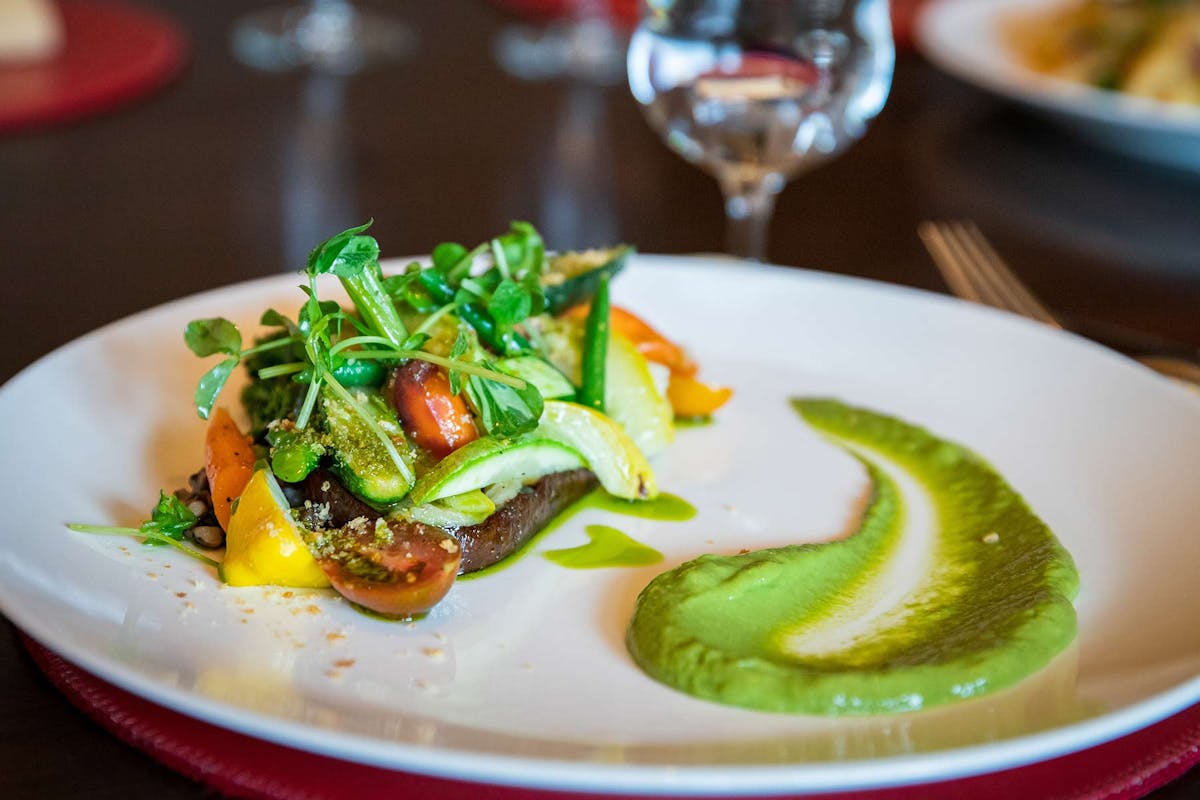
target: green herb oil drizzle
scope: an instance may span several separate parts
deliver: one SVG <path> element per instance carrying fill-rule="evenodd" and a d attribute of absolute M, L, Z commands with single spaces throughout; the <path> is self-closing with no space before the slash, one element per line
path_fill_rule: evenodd
<path fill-rule="evenodd" d="M 597 489 L 566 509 L 526 543 L 502 561 L 478 571 L 459 576 L 457 581 L 472 580 L 494 574 L 510 566 L 532 551 L 541 540 L 552 533 L 576 515 L 586 509 L 595 509 L 623 515 L 665 522 L 682 522 L 692 519 L 696 514 L 696 510 L 688 501 L 674 494 L 662 492 L 652 500 L 629 501 L 613 497 L 601 489 Z"/>
<path fill-rule="evenodd" d="M 619 530 L 605 525 L 588 525 L 586 531 L 590 543 L 581 546 L 543 552 L 544 557 L 554 563 L 570 569 L 588 569 L 643 566 L 662 562 L 663 554 L 633 539 Z"/>

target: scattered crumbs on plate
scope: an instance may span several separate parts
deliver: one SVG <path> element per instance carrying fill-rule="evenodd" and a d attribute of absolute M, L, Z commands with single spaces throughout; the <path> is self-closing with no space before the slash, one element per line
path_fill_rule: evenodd
<path fill-rule="evenodd" d="M 337 669 L 326 670 L 325 674 L 329 679 L 334 680 L 340 680 L 342 677 L 342 672 Z"/>
<path fill-rule="evenodd" d="M 440 642 L 444 642 L 448 640 L 445 634 L 438 632 L 433 634 L 433 638 Z"/>
<path fill-rule="evenodd" d="M 198 590 L 202 588 L 204 584 L 199 580 L 195 578 L 189 578 L 188 581 L 192 588 Z"/>
<path fill-rule="evenodd" d="M 171 569 L 173 565 L 169 563 L 167 563 L 162 565 L 164 569 Z"/>
<path fill-rule="evenodd" d="M 412 686 L 417 689 L 423 691 L 429 691 L 431 687 L 430 683 L 426 680 L 422 678 L 416 678 L 412 680 Z"/>
<path fill-rule="evenodd" d="M 715 541 L 712 539 L 705 539 L 705 544 L 711 545 L 715 545 Z"/>
<path fill-rule="evenodd" d="M 153 580 L 157 580 L 158 576 L 158 574 L 154 572 L 147 572 L 146 575 L 149 578 Z"/>
<path fill-rule="evenodd" d="M 350 658 L 335 660 L 334 666 L 341 669 L 353 667 L 356 663 L 356 659 Z"/>
<path fill-rule="evenodd" d="M 181 599 L 187 597 L 187 593 L 183 591 L 178 591 L 174 593 L 176 597 Z"/>
<path fill-rule="evenodd" d="M 325 637 L 328 642 L 333 643 L 346 639 L 345 633 L 340 631 L 332 631 L 327 633 Z"/>
<path fill-rule="evenodd" d="M 240 608 L 241 613 L 246 615 L 250 615 L 255 613 L 255 609 L 251 607 Z"/>
<path fill-rule="evenodd" d="M 248 620 L 244 617 L 239 619 L 240 624 L 247 624 Z"/>
<path fill-rule="evenodd" d="M 121 545 L 118 549 L 123 553 L 128 554 L 129 550 L 127 546 L 123 545 Z"/>
<path fill-rule="evenodd" d="M 290 590 L 286 590 L 281 595 L 283 599 L 291 599 L 295 596 L 295 592 Z"/>
<path fill-rule="evenodd" d="M 434 647 L 422 648 L 422 653 L 433 661 L 438 662 L 445 661 L 445 652 L 442 648 Z"/>
<path fill-rule="evenodd" d="M 429 723 L 421 723 L 417 728 L 416 735 L 417 743 L 426 746 L 431 745 L 435 742 L 437 733 L 437 726 Z"/>

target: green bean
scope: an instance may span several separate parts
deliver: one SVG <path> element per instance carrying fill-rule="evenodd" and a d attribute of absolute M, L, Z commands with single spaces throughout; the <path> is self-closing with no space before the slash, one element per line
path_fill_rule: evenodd
<path fill-rule="evenodd" d="M 605 377 L 605 366 L 609 334 L 610 317 L 609 310 L 609 291 L 610 275 L 604 275 L 600 278 L 585 325 L 582 360 L 582 384 L 579 394 L 579 403 L 602 412 L 604 411 Z"/>

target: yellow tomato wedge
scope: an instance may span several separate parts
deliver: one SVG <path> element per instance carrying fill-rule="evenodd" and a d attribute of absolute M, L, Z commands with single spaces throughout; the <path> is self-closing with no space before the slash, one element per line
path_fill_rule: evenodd
<path fill-rule="evenodd" d="M 269 585 L 312 588 L 328 587 L 330 583 L 308 549 L 297 525 L 289 514 L 289 507 L 276 480 L 268 470 L 259 470 L 253 474 L 239 498 L 230 519 L 227 534 L 225 558 L 220 568 L 221 579 L 234 586 Z"/>

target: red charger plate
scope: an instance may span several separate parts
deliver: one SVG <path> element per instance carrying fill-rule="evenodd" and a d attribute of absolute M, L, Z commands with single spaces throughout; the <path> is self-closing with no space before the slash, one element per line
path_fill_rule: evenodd
<path fill-rule="evenodd" d="M 188 59 L 189 50 L 186 38 L 174 23 L 159 14 L 120 3 L 64 0 L 59 5 L 65 32 L 63 51 L 51 61 L 19 65 L 0 65 L 0 133 L 70 122 L 123 105 L 159 89 L 179 74 Z"/>
<path fill-rule="evenodd" d="M 123 741 L 143 751 L 170 768 L 221 793 L 260 800 L 338 800 L 365 797 L 418 797 L 430 800 L 596 800 L 598 795 L 491 786 L 441 779 L 356 764 L 280 746 L 232 732 L 163 708 L 104 682 L 24 636 L 22 640 L 37 665 L 63 694 L 77 707 Z M 806 797 L 815 800 L 1011 800 L 1018 798 L 1052 798 L 1060 800 L 1134 800 L 1169 782 L 1200 762 L 1200 705 L 1196 705 L 1145 729 L 1085 751 L 1018 768 L 941 783 Z"/>

